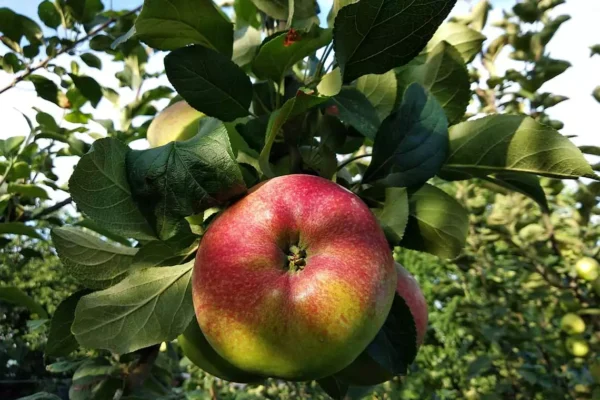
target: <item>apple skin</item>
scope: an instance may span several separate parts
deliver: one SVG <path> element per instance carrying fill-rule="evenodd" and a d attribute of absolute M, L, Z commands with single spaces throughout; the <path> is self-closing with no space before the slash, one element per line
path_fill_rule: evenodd
<path fill-rule="evenodd" d="M 583 333 L 585 331 L 586 325 L 583 319 L 579 315 L 572 313 L 568 313 L 563 316 L 560 323 L 561 327 L 563 331 L 570 335 L 579 334 Z"/>
<path fill-rule="evenodd" d="M 196 321 L 194 319 L 185 331 L 178 338 L 178 343 L 186 357 L 196 365 L 206 372 L 221 379 L 234 382 L 243 383 L 254 383 L 262 381 L 265 378 L 248 373 L 237 368 L 232 365 L 215 352 L 206 339 Z"/>
<path fill-rule="evenodd" d="M 383 232 L 374 216 L 365 204 L 351 192 L 328 180 L 311 175 L 289 175 L 271 179 L 228 208 L 210 225 L 199 246 L 192 278 L 193 299 L 197 320 L 209 343 L 220 355 L 237 368 L 254 374 L 291 380 L 311 380 L 329 376 L 350 364 L 373 339 L 385 321 L 392 304 L 397 277 L 392 256 Z M 296 257 L 290 251 L 304 250 Z M 301 266 L 303 254 L 305 266 Z"/>
<path fill-rule="evenodd" d="M 182 100 L 175 103 L 167 107 L 156 116 L 148 128 L 147 135 L 147 139 L 151 148 L 158 147 L 173 141 L 181 141 L 189 139 L 198 133 L 200 119 L 205 115 L 191 107 L 186 101 Z"/>
<path fill-rule="evenodd" d="M 594 281 L 599 277 L 600 273 L 600 266 L 598 262 L 594 259 L 590 257 L 584 257 L 576 262 L 575 269 L 579 277 L 587 281 Z"/>
<path fill-rule="evenodd" d="M 414 319 L 417 337 L 417 347 L 423 343 L 427 328 L 428 320 L 428 313 L 426 300 L 415 278 L 400 264 L 395 261 L 395 267 L 397 271 L 398 275 L 396 294 L 402 298 L 408 306 Z M 393 378 L 394 374 L 385 368 L 372 358 L 367 352 L 362 352 L 354 362 L 340 372 L 336 374 L 336 378 L 351 385 L 362 386 L 370 386 L 379 384 L 387 381 Z"/>
<path fill-rule="evenodd" d="M 588 354 L 589 350 L 589 346 L 587 342 L 583 339 L 578 337 L 568 337 L 565 343 L 567 349 L 569 353 L 577 357 L 584 357 Z"/>

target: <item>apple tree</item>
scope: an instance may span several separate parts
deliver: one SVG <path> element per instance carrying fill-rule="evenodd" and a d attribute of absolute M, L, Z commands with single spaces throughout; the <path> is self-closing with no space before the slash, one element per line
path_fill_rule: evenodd
<path fill-rule="evenodd" d="M 552 227 L 563 222 L 549 211 L 547 185 L 561 179 L 598 178 L 581 151 L 596 154 L 598 148 L 579 148 L 557 131 L 563 127 L 545 112 L 565 98 L 537 90 L 568 67 L 568 62 L 549 58 L 545 47 L 566 18 L 546 19 L 558 2 L 521 2 L 500 25 L 506 32 L 483 48 L 489 2 L 481 1 L 470 15 L 446 21 L 455 0 L 386 0 L 334 1 L 331 10 L 320 10 L 314 1 L 237 0 L 223 8 L 207 0 L 145 0 L 141 7 L 123 12 L 105 10 L 101 1 L 45 1 L 39 4 L 38 17 L 53 34 L 46 34 L 36 22 L 7 8 L 0 9 L 1 42 L 10 49 L 2 57 L 2 67 L 15 77 L 0 93 L 31 83 L 39 97 L 63 109 L 62 121 L 39 109 L 28 137 L 10 137 L 1 143 L 2 166 L 1 231 L 6 250 L 25 237 L 33 248 L 21 247 L 15 263 L 35 258 L 37 242 L 51 240 L 64 268 L 77 287 L 56 309 L 48 325 L 47 357 L 59 357 L 90 350 L 95 357 L 62 367 L 73 372 L 70 398 L 174 398 L 182 393 L 171 387 L 176 338 L 188 359 L 210 374 L 231 381 L 255 383 L 265 379 L 236 367 L 214 350 L 197 325 L 192 301 L 194 260 L 203 238 L 214 223 L 258 185 L 294 174 L 319 176 L 351 191 L 377 218 L 391 253 L 423 282 L 419 266 L 429 262 L 458 269 L 465 300 L 470 301 L 470 287 L 494 285 L 485 282 L 483 268 L 502 279 L 523 265 L 534 268 L 529 274 L 550 283 L 556 291 L 580 300 L 591 294 L 552 274 L 555 267 L 585 256 L 598 258 L 592 243 L 568 244 Z M 421 345 L 418 316 L 408 296 L 398 295 L 374 339 L 350 366 L 357 374 L 333 373 L 305 386 L 310 392 L 318 385 L 334 399 L 360 395 L 372 386 L 408 373 Z M 127 98 L 83 72 L 80 64 L 100 70 L 106 57 L 121 66 L 115 75 Z M 499 77 L 493 62 L 504 46 L 512 46 L 511 58 L 531 64 L 525 73 L 511 70 Z M 57 157 L 80 156 L 66 187 L 58 184 L 53 168 Z M 17 287 L 1 286 L 2 299 L 27 305 L 43 320 L 49 317 Z M 468 373 L 474 378 L 491 369 L 502 348 L 494 353 L 483 346 Z M 97 119 L 90 111 L 104 99 L 115 102 L 123 111 L 119 122 Z M 149 60 L 164 51 L 164 72 L 170 85 L 158 84 L 162 72 L 152 72 Z M 580 210 L 581 226 L 587 226 L 594 212 L 596 191 Z M 54 213 L 73 202 L 80 214 L 64 222 Z M 520 23 L 546 22 L 541 32 L 519 31 Z M 451 389 L 467 395 L 469 379 L 450 381 Z M 65 199 L 47 207 L 48 190 L 67 193 Z M 482 79 L 472 65 L 476 57 L 488 75 Z M 448 353 L 460 360 L 458 336 Z M 134 148 L 135 142 L 148 137 L 150 149 Z M 452 286 L 455 279 L 438 270 L 443 283 Z M 328 12 L 327 23 L 319 24 L 318 13 Z M 170 105 L 155 118 L 158 103 Z M 57 63 L 63 56 L 72 58 L 69 66 Z M 577 193 L 598 189 L 592 182 Z M 486 385 L 477 383 L 472 390 L 483 393 Z M 424 285 L 426 299 L 436 290 Z M 492 307 L 480 296 L 475 303 Z M 507 197 L 492 199 L 496 190 Z M 425 356 L 436 351 L 424 345 Z M 404 379 L 410 391 L 411 376 Z M 523 310 L 510 309 L 522 317 Z"/>

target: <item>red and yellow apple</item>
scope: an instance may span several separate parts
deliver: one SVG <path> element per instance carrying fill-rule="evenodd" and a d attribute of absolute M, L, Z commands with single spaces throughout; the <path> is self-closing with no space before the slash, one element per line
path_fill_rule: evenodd
<path fill-rule="evenodd" d="M 193 273 L 193 299 L 198 323 L 207 340 L 216 352 L 235 367 L 252 374 L 295 380 L 319 379 L 331 375 L 349 365 L 369 344 L 382 326 L 392 305 L 397 277 L 393 259 L 382 229 L 368 207 L 353 193 L 326 179 L 308 175 L 288 175 L 271 179 L 228 208 L 210 225 L 199 246 Z"/>
<path fill-rule="evenodd" d="M 189 139 L 198 133 L 200 120 L 205 115 L 191 107 L 186 101 L 182 100 L 175 103 L 167 107 L 158 114 L 150 124 L 147 133 L 147 140 L 152 148 L 161 146 L 173 141 L 181 141 Z"/>
<path fill-rule="evenodd" d="M 416 335 L 417 347 L 422 344 L 427 330 L 428 316 L 426 300 L 415 278 L 400 264 L 396 262 L 395 265 L 398 275 L 396 291 L 396 295 L 402 298 L 410 310 L 414 320 L 416 331 Z M 394 373 L 389 371 L 370 356 L 367 352 L 362 352 L 354 362 L 340 372 L 336 374 L 336 378 L 351 385 L 362 386 L 370 386 L 379 384 L 388 381 L 394 377 Z"/>

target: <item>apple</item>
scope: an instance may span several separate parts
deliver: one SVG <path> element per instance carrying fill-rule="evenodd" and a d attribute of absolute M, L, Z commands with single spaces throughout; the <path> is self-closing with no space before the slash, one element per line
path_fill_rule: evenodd
<path fill-rule="evenodd" d="M 187 102 L 182 100 L 175 103 L 167 107 L 158 114 L 150 124 L 147 133 L 147 140 L 152 148 L 161 146 L 173 141 L 181 141 L 189 139 L 198 133 L 200 119 L 205 115 L 191 107 Z"/>
<path fill-rule="evenodd" d="M 356 195 L 331 181 L 311 175 L 288 175 L 271 179 L 250 191 L 248 195 L 226 209 L 208 228 L 198 249 L 192 277 L 193 302 L 198 323 L 207 340 L 217 353 L 237 368 L 257 375 L 294 380 L 311 380 L 329 376 L 350 364 L 374 338 L 386 319 L 392 305 L 397 276 L 392 255 L 383 232 L 371 211 Z"/>
<path fill-rule="evenodd" d="M 584 339 L 576 337 L 569 337 L 566 341 L 566 347 L 569 353 L 577 357 L 583 357 L 587 355 L 589 351 L 589 345 Z"/>
<path fill-rule="evenodd" d="M 587 281 L 594 281 L 599 277 L 600 273 L 600 266 L 598 262 L 594 259 L 590 257 L 584 257 L 576 262 L 575 269 L 579 277 Z"/>
<path fill-rule="evenodd" d="M 426 300 L 415 278 L 400 264 L 396 262 L 395 265 L 398 275 L 396 294 L 403 299 L 409 308 L 414 319 L 416 330 L 417 347 L 423 343 L 427 328 L 428 319 L 427 306 Z M 376 385 L 388 381 L 394 377 L 393 371 L 389 371 L 372 358 L 367 352 L 362 352 L 354 362 L 340 372 L 336 374 L 336 378 L 351 385 L 368 386 Z"/>
<path fill-rule="evenodd" d="M 178 343 L 186 357 L 196 365 L 206 372 L 219 378 L 229 381 L 241 383 L 252 383 L 261 381 L 263 378 L 246 372 L 235 367 L 216 353 L 216 352 L 209 344 L 196 321 L 192 321 L 183 334 L 178 337 Z"/>
<path fill-rule="evenodd" d="M 583 333 L 585 331 L 586 325 L 583 319 L 579 315 L 572 313 L 568 313 L 563 316 L 560 324 L 563 331 L 570 335 Z"/>

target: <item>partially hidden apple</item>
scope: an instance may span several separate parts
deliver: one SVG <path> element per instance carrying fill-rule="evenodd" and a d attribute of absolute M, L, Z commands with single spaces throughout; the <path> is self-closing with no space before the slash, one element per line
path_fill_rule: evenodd
<path fill-rule="evenodd" d="M 196 322 L 192 321 L 186 330 L 178 338 L 178 343 L 186 357 L 196 365 L 206 372 L 219 378 L 229 381 L 241 383 L 252 383 L 259 382 L 265 378 L 251 374 L 237 368 L 221 357 L 210 345 Z"/>
<path fill-rule="evenodd" d="M 594 281 L 599 277 L 600 273 L 600 264 L 594 259 L 590 257 L 584 257 L 576 262 L 575 269 L 579 277 L 587 281 Z"/>
<path fill-rule="evenodd" d="M 417 348 L 423 343 L 427 328 L 428 318 L 427 305 L 426 300 L 415 278 L 400 264 L 396 262 L 395 265 L 398 275 L 396 295 L 402 298 L 408 307 L 413 317 L 416 330 L 416 334 Z M 370 386 L 379 384 L 388 381 L 394 377 L 394 373 L 388 370 L 374 359 L 365 351 L 350 365 L 335 375 L 336 378 L 350 385 L 363 386 Z"/>
<path fill-rule="evenodd" d="M 323 178 L 307 175 L 289 175 L 271 179 L 228 208 L 209 226 L 198 249 L 193 274 L 193 298 L 197 320 L 204 335 L 216 352 L 234 366 L 249 373 L 292 380 L 311 380 L 329 376 L 350 364 L 373 339 L 383 324 L 392 305 L 397 277 L 392 256 L 383 232 L 371 211 L 356 195 L 336 184 Z"/>
<path fill-rule="evenodd" d="M 147 133 L 147 140 L 152 148 L 161 146 L 173 141 L 181 141 L 189 139 L 198 133 L 200 120 L 205 115 L 191 107 L 187 102 L 182 100 L 175 103 L 167 107 L 158 114 L 150 124 Z"/>
<path fill-rule="evenodd" d="M 585 331 L 586 325 L 583 319 L 579 315 L 572 313 L 566 313 L 561 319 L 560 326 L 561 324 L 561 329 L 565 332 L 570 335 L 580 334 Z"/>

